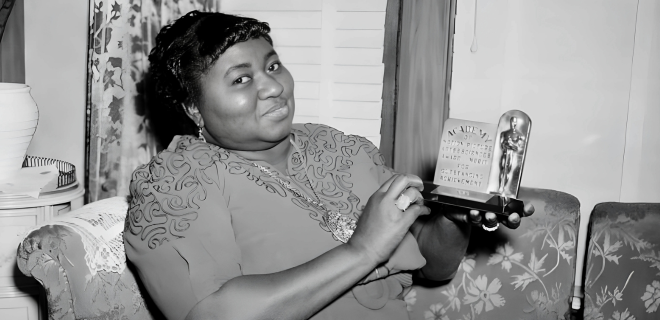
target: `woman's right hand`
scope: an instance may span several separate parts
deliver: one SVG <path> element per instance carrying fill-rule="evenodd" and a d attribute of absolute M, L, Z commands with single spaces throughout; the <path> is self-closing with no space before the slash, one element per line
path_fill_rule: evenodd
<path fill-rule="evenodd" d="M 387 261 L 403 239 L 413 222 L 421 215 L 426 215 L 430 214 L 430 209 L 423 205 L 423 198 L 420 192 L 423 188 L 422 180 L 414 175 L 404 175 L 400 174 L 392 177 L 381 186 L 369 199 L 358 221 L 356 229 L 347 244 L 366 254 L 376 265 Z M 408 196 L 412 202 L 406 210 L 399 209 L 396 205 L 396 201 L 401 194 Z"/>

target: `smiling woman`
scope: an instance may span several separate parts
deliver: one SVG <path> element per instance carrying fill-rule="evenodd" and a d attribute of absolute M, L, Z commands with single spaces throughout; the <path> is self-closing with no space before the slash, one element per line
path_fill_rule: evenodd
<path fill-rule="evenodd" d="M 471 222 L 478 223 L 482 219 L 478 212 L 466 213 L 444 211 L 431 217 L 420 193 L 424 185 L 417 176 L 396 174 L 384 165 L 378 149 L 364 137 L 345 134 L 328 126 L 313 124 L 292 124 L 295 108 L 292 77 L 273 48 L 268 25 L 253 19 L 217 13 L 204 13 L 193 11 L 162 30 L 150 56 L 151 70 L 159 100 L 150 107 L 164 107 L 176 111 L 174 120 L 184 124 L 167 149 L 134 171 L 130 187 L 131 202 L 124 233 L 126 255 L 135 265 L 147 291 L 168 319 L 408 319 L 404 298 L 415 277 L 444 281 L 455 272 L 465 252 Z M 521 220 L 516 213 L 502 224 L 516 228 Z M 484 220 L 496 219 L 493 213 Z"/>
<path fill-rule="evenodd" d="M 282 64 L 272 46 L 268 41 L 261 37 L 236 44 L 223 53 L 206 75 L 202 76 L 200 107 L 191 107 L 186 109 L 189 116 L 201 127 L 205 128 L 204 135 L 208 142 L 235 150 L 247 150 L 251 151 L 268 149 L 285 140 L 289 134 L 295 108 L 293 89 L 294 83 L 290 73 Z"/>

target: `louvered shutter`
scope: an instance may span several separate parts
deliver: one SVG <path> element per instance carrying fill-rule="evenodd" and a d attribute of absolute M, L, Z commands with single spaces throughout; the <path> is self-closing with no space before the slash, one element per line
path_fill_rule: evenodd
<path fill-rule="evenodd" d="M 295 82 L 296 112 L 293 123 L 306 122 L 327 124 L 347 133 L 365 136 L 378 146 L 380 141 L 381 110 L 382 102 L 381 98 L 384 66 L 382 62 L 386 0 L 220 0 L 220 8 L 222 12 L 252 17 L 269 23 L 272 29 L 271 35 L 280 58 L 293 75 Z"/>

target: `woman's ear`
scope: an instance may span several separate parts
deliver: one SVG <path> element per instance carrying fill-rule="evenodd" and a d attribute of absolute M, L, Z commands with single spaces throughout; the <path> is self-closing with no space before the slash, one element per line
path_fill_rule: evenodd
<path fill-rule="evenodd" d="M 187 116 L 199 127 L 203 127 L 204 125 L 204 121 L 199 111 L 198 107 L 192 104 L 188 106 L 183 103 L 182 102 L 182 106 Z"/>

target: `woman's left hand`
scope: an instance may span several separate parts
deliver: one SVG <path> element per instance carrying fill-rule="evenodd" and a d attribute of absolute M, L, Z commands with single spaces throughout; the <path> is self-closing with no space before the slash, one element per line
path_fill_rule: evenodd
<path fill-rule="evenodd" d="M 470 210 L 467 215 L 463 209 L 447 206 L 445 210 L 452 210 L 448 212 L 444 212 L 445 217 L 453 221 L 470 223 L 476 226 L 495 226 L 500 223 L 511 229 L 515 229 L 519 227 L 522 217 L 527 217 L 533 214 L 535 210 L 534 206 L 530 203 L 527 203 L 523 209 L 523 216 L 515 212 L 511 214 L 505 219 L 502 217 L 498 217 L 495 213 L 491 212 L 483 213 L 477 210 Z"/>

